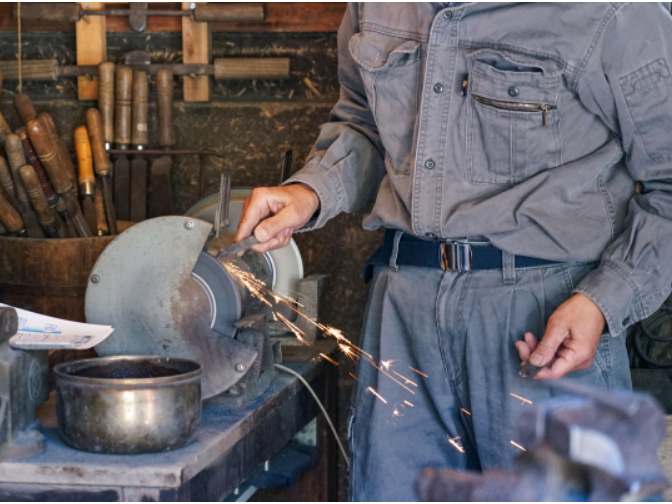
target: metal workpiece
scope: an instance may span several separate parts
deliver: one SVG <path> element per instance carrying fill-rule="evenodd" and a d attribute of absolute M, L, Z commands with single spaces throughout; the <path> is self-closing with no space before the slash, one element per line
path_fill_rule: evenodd
<path fill-rule="evenodd" d="M 61 363 L 55 367 L 57 411 L 59 431 L 64 441 L 69 445 L 79 450 L 103 453 L 132 454 L 158 452 L 172 450 L 185 446 L 193 440 L 200 426 L 201 412 L 201 377 L 202 369 L 199 363 L 181 358 L 157 356 L 118 356 L 83 360 Z"/>

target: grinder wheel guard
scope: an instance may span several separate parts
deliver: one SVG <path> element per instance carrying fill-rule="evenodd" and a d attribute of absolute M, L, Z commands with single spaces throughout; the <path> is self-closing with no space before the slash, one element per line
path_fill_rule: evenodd
<path fill-rule="evenodd" d="M 85 303 L 87 322 L 111 325 L 115 330 L 109 338 L 95 348 L 99 356 L 124 355 L 161 355 L 187 358 L 200 362 L 203 368 L 202 395 L 204 399 L 220 394 L 239 381 L 251 367 L 258 354 L 255 349 L 235 339 L 236 331 L 233 324 L 242 318 L 251 304 L 249 293 L 232 279 L 223 266 L 203 250 L 212 229 L 212 224 L 190 217 L 168 216 L 146 220 L 133 226 L 115 238 L 100 256 L 91 273 L 87 287 Z"/>

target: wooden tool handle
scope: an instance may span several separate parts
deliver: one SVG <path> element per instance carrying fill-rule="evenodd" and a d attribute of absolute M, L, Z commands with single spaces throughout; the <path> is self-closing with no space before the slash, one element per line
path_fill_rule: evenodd
<path fill-rule="evenodd" d="M 39 119 L 29 121 L 29 123 L 25 126 L 30 140 L 49 176 L 55 191 L 60 194 L 65 194 L 72 190 L 72 181 L 64 167 L 60 165 L 57 153 L 57 149 L 54 144 L 47 128 Z"/>
<path fill-rule="evenodd" d="M 19 137 L 14 134 L 10 134 L 7 138 L 5 146 L 5 150 L 7 154 L 10 168 L 14 181 L 16 198 L 23 208 L 17 208 L 18 210 L 23 212 L 25 208 L 29 205 L 29 200 L 24 187 L 22 183 L 18 172 L 20 167 L 27 163 L 26 161 L 21 141 Z"/>
<path fill-rule="evenodd" d="M 157 109 L 158 123 L 158 142 L 161 147 L 172 147 L 175 143 L 175 137 L 172 114 L 173 112 L 173 90 L 174 84 L 172 71 L 166 68 L 162 68 L 157 71 L 156 76 Z"/>
<path fill-rule="evenodd" d="M 215 21 L 226 22 L 261 22 L 265 20 L 265 12 L 263 3 L 227 3 L 223 4 L 213 3 L 197 3 L 193 13 L 194 21 L 201 22 L 211 22 Z"/>
<path fill-rule="evenodd" d="M 7 195 L 15 196 L 15 188 L 14 183 L 9 166 L 4 158 L 0 156 L 0 184 Z"/>
<path fill-rule="evenodd" d="M 19 170 L 22 181 L 25 187 L 31 204 L 37 213 L 41 226 L 52 226 L 55 222 L 55 217 L 50 207 L 43 191 L 36 173 L 33 167 L 28 164 L 24 164 Z"/>
<path fill-rule="evenodd" d="M 21 21 L 34 21 L 38 20 L 60 22 L 75 22 L 79 20 L 80 12 L 79 7 L 76 3 L 34 2 L 36 3 L 22 2 L 21 7 Z M 18 15 L 16 3 L 13 8 L 13 16 L 16 20 Z"/>
<path fill-rule="evenodd" d="M 14 233 L 18 233 L 24 228 L 24 224 L 18 212 L 9 203 L 2 193 L 0 193 L 0 219 L 10 232 Z"/>
<path fill-rule="evenodd" d="M 80 195 L 85 196 L 93 196 L 95 191 L 95 176 L 93 170 L 93 163 L 91 146 L 88 133 L 86 126 L 79 126 L 74 133 L 74 139 L 77 157 L 79 172 Z"/>
<path fill-rule="evenodd" d="M 27 80 L 56 80 L 58 76 L 57 73 L 58 61 L 54 59 L 48 60 L 22 60 L 21 67 L 21 71 L 22 79 Z M 5 80 L 18 80 L 19 74 L 19 65 L 17 60 L 2 60 L 0 63 L 0 69 Z"/>
<path fill-rule="evenodd" d="M 103 137 L 106 143 L 113 143 L 115 139 L 114 126 L 114 118 L 115 96 L 114 86 L 115 82 L 115 64 L 111 62 L 104 62 L 99 65 L 98 104 L 98 108 L 102 116 L 103 132 Z"/>
<path fill-rule="evenodd" d="M 22 93 L 14 96 L 14 105 L 17 111 L 19 117 L 23 125 L 27 124 L 27 122 L 36 118 L 37 114 L 30 99 L 27 94 Z"/>
<path fill-rule="evenodd" d="M 48 200 L 52 202 L 54 195 L 53 189 L 44 168 L 37 155 L 28 137 L 27 132 L 25 127 L 21 127 L 15 131 L 21 140 L 27 163 L 33 167 L 37 175 L 43 190 Z"/>
<path fill-rule="evenodd" d="M 115 141 L 118 146 L 124 146 L 130 144 L 131 140 L 131 119 L 132 115 L 131 108 L 132 83 L 133 71 L 127 67 L 119 67 L 116 72 L 115 113 Z"/>
<path fill-rule="evenodd" d="M 100 176 L 108 176 L 111 166 L 104 143 L 102 127 L 102 118 L 100 112 L 94 108 L 90 108 L 87 112 L 86 120 L 93 160 L 96 173 Z"/>
<path fill-rule="evenodd" d="M 76 193 L 77 181 L 77 177 L 74 165 L 64 141 L 58 135 L 54 120 L 50 114 L 43 112 L 38 115 L 37 119 L 43 123 L 47 128 L 53 144 L 55 147 L 59 163 L 64 169 L 71 180 L 72 185 Z"/>
<path fill-rule="evenodd" d="M 0 144 L 4 145 L 6 141 L 7 136 L 11 134 L 13 132 L 12 131 L 5 119 L 3 115 L 0 112 Z"/>
<path fill-rule="evenodd" d="M 132 144 L 136 146 L 145 146 L 148 142 L 148 126 L 147 122 L 148 106 L 148 86 L 147 73 L 143 71 L 135 71 L 133 74 L 132 88 L 133 86 L 132 101 Z"/>
<path fill-rule="evenodd" d="M 103 194 L 102 189 L 100 185 L 96 185 L 95 192 L 95 204 L 97 227 L 97 236 L 104 236 L 109 235 L 109 230 L 106 218 L 105 208 Z"/>
<path fill-rule="evenodd" d="M 214 60 L 214 75 L 216 79 L 285 79 L 289 78 L 290 72 L 290 58 L 219 58 Z"/>

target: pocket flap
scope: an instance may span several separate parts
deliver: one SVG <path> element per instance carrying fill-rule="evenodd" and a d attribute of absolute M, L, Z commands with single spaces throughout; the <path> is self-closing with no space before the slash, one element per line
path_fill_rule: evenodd
<path fill-rule="evenodd" d="M 382 34 L 375 32 L 361 32 L 354 35 L 349 42 L 349 49 L 353 58 L 359 65 L 368 70 L 374 72 L 418 57 L 421 43 L 413 40 L 409 40 Z"/>

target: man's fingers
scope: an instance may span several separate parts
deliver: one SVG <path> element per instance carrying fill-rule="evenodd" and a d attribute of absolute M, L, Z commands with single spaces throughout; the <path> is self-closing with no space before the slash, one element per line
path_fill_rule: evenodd
<path fill-rule="evenodd" d="M 540 380 L 557 379 L 576 369 L 577 363 L 575 359 L 577 355 L 574 353 L 564 353 L 562 357 L 557 358 L 552 365 L 541 370 L 534 379 Z"/>
<path fill-rule="evenodd" d="M 245 201 L 241 218 L 236 235 L 235 240 L 237 242 L 250 236 L 259 222 L 271 213 L 270 206 L 263 191 L 256 188 Z"/>
<path fill-rule="evenodd" d="M 538 344 L 538 341 L 536 337 L 530 332 L 526 332 L 524 335 L 524 340 L 528 345 L 531 349 L 533 351 L 535 350 Z"/>
<path fill-rule="evenodd" d="M 566 325 L 553 323 L 552 318 L 548 322 L 545 334 L 539 342 L 529 359 L 530 363 L 540 367 L 545 366 L 551 362 L 555 356 L 556 352 L 562 343 L 569 335 L 569 330 Z"/>
<path fill-rule="evenodd" d="M 529 358 L 533 350 L 531 348 L 526 341 L 516 341 L 515 345 L 518 352 L 521 363 L 526 362 Z"/>

